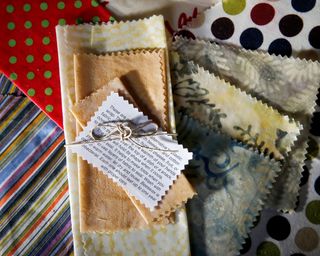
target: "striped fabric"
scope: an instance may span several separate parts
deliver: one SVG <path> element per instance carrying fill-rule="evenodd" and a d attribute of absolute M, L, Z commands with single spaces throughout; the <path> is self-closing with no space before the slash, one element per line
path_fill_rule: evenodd
<path fill-rule="evenodd" d="M 22 96 L 23 94 L 12 82 L 5 77 L 5 75 L 0 73 L 0 94 L 3 95 L 9 94 L 19 96 L 21 95 Z"/>
<path fill-rule="evenodd" d="M 37 107 L 24 96 L 0 95 L 0 255 L 71 255 L 73 250 L 70 213 L 68 195 L 67 175 L 65 165 L 65 156 L 63 132 Z"/>

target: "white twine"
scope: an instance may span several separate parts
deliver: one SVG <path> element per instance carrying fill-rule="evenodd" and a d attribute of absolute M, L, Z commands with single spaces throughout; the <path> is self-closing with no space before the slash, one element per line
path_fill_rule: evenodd
<path fill-rule="evenodd" d="M 71 146 L 87 144 L 95 143 L 112 140 L 119 139 L 123 141 L 127 140 L 140 147 L 145 149 L 161 151 L 166 152 L 176 152 L 179 150 L 162 149 L 158 148 L 154 148 L 142 145 L 136 142 L 133 138 L 138 138 L 151 136 L 168 135 L 177 135 L 174 133 L 168 133 L 159 131 L 158 125 L 149 121 L 136 125 L 132 121 L 128 120 L 120 120 L 116 121 L 111 121 L 105 122 L 101 124 L 96 125 L 95 127 L 91 129 L 90 134 L 91 140 L 87 140 L 70 143 L 64 146 Z M 101 127 L 108 127 L 115 128 L 111 132 L 101 135 L 97 134 L 97 130 Z M 156 127 L 150 131 L 144 131 L 143 128 L 152 123 Z"/>

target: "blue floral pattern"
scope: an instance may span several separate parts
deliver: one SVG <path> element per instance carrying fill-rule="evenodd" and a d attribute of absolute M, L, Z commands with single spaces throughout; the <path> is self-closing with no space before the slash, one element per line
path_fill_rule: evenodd
<path fill-rule="evenodd" d="M 262 206 L 263 202 L 271 187 L 275 177 L 280 170 L 279 164 L 249 149 L 242 144 L 232 140 L 228 137 L 218 133 L 214 133 L 206 127 L 202 127 L 198 122 L 185 116 L 176 113 L 178 137 L 179 142 L 190 149 L 194 153 L 194 158 L 186 170 L 186 174 L 190 181 L 195 185 L 198 195 L 187 204 L 188 217 L 190 232 L 191 248 L 194 255 L 235 255 L 240 249 L 243 242 L 255 218 Z"/>

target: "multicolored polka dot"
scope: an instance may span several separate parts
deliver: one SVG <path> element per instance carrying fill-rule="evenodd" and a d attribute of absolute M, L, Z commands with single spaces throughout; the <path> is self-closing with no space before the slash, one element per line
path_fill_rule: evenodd
<path fill-rule="evenodd" d="M 17 57 L 13 56 L 12 55 L 9 59 L 9 63 L 11 64 L 15 64 L 17 61 Z"/>
<path fill-rule="evenodd" d="M 46 2 L 42 2 L 40 5 L 40 9 L 43 11 L 46 11 L 48 8 L 48 4 Z"/>
<path fill-rule="evenodd" d="M 57 3 L 57 7 L 59 10 L 63 10 L 65 7 L 65 3 L 61 1 Z"/>
<path fill-rule="evenodd" d="M 25 12 L 29 12 L 31 9 L 31 5 L 27 3 L 28 4 L 24 4 L 23 9 Z"/>
<path fill-rule="evenodd" d="M 75 8 L 81 8 L 82 6 L 82 2 L 79 0 L 77 0 L 77 2 L 76 0 L 74 4 Z"/>
<path fill-rule="evenodd" d="M 289 222 L 285 217 L 278 215 L 273 217 L 268 221 L 267 226 L 267 233 L 274 239 L 280 241 L 285 239 L 290 235 L 291 227 Z"/>
<path fill-rule="evenodd" d="M 47 112 L 52 112 L 54 108 L 53 107 L 52 105 L 47 105 L 45 108 Z"/>
<path fill-rule="evenodd" d="M 51 59 L 51 55 L 50 54 L 46 54 L 43 56 L 43 60 L 46 62 L 49 62 Z"/>
<path fill-rule="evenodd" d="M 261 3 L 254 6 L 251 11 L 251 18 L 254 23 L 258 25 L 265 25 L 271 22 L 275 15 L 275 10 L 270 4 L 266 3 Z"/>
<path fill-rule="evenodd" d="M 299 16 L 294 14 L 289 14 L 291 15 L 287 15 L 282 18 L 281 19 L 279 23 L 279 28 L 281 32 L 284 36 L 291 37 L 298 35 L 301 31 L 303 27 L 303 21 Z"/>
<path fill-rule="evenodd" d="M 27 79 L 30 80 L 34 79 L 35 75 L 34 72 L 31 71 L 27 73 Z"/>
<path fill-rule="evenodd" d="M 48 37 L 43 37 L 42 42 L 44 45 L 48 45 L 50 42 L 50 38 Z"/>
<path fill-rule="evenodd" d="M 313 28 L 310 32 L 308 38 L 309 42 L 311 46 L 317 49 L 320 49 L 320 26 L 317 26 Z"/>
<path fill-rule="evenodd" d="M 32 97 L 34 96 L 36 92 L 35 93 L 35 89 L 31 88 L 29 90 L 28 88 L 27 94 Z"/>
<path fill-rule="evenodd" d="M 234 31 L 234 25 L 232 21 L 228 18 L 227 17 L 223 17 L 214 21 L 211 26 L 211 31 L 213 35 L 217 38 L 221 40 L 225 40 L 228 39 L 233 35 Z"/>
<path fill-rule="evenodd" d="M 13 72 L 13 73 L 10 74 L 9 78 L 14 81 L 15 80 L 17 80 L 18 76 L 17 74 Z"/>
<path fill-rule="evenodd" d="M 8 44 L 11 48 L 12 47 L 16 46 L 16 41 L 14 39 L 10 39 L 8 42 Z"/>
<path fill-rule="evenodd" d="M 9 22 L 7 26 L 8 29 L 10 30 L 14 30 L 15 28 L 15 23 L 13 22 Z"/>
<path fill-rule="evenodd" d="M 316 1 L 317 0 L 302 0 L 304 1 L 298 0 L 291 0 L 292 7 L 297 11 L 300 12 L 307 12 L 313 9 L 315 5 Z"/>
<path fill-rule="evenodd" d="M 27 29 L 33 28 L 32 27 L 32 22 L 31 21 L 27 21 L 24 23 L 24 27 Z"/>
<path fill-rule="evenodd" d="M 96 23 L 100 22 L 100 18 L 98 16 L 94 16 L 92 19 L 92 22 Z"/>
<path fill-rule="evenodd" d="M 245 9 L 246 5 L 246 0 L 230 0 L 226 1 L 222 1 L 223 8 L 226 13 L 230 15 L 236 15 L 240 13 Z"/>
<path fill-rule="evenodd" d="M 49 21 L 45 19 L 46 20 L 42 20 L 41 22 L 41 26 L 44 28 L 47 28 L 49 25 Z"/>
<path fill-rule="evenodd" d="M 320 48 L 320 21 L 319 17 L 320 9 L 320 5 L 314 0 L 291 0 L 285 1 L 277 0 L 255 1 L 226 0 L 224 1 L 219 1 L 214 6 L 207 10 L 190 24 L 189 31 L 196 37 L 205 38 L 211 40 L 226 40 L 228 44 L 245 47 L 246 49 L 263 50 L 273 54 L 285 56 L 292 56 L 316 60 L 319 56 L 317 52 Z M 260 31 L 263 36 L 256 39 L 252 38 L 248 40 L 246 34 L 253 31 L 248 28 L 254 28 Z M 227 22 L 215 24 L 221 19 L 228 19 Z M 208 28 L 208 22 L 213 22 L 211 28 L 210 32 Z"/>
<path fill-rule="evenodd" d="M 6 11 L 9 13 L 13 13 L 15 9 L 13 5 L 7 5 L 6 7 Z"/>
<path fill-rule="evenodd" d="M 33 44 L 33 39 L 32 38 L 28 38 L 25 40 L 25 44 L 28 46 L 32 46 Z"/>
<path fill-rule="evenodd" d="M 44 74 L 43 74 L 46 79 L 47 79 L 51 78 L 52 74 L 51 71 L 45 71 Z"/>
<path fill-rule="evenodd" d="M 91 6 L 94 7 L 98 7 L 99 6 L 99 2 L 96 0 L 92 0 L 91 2 Z"/>
<path fill-rule="evenodd" d="M 272 242 L 268 241 L 266 241 L 262 243 L 258 246 L 256 253 L 256 256 L 281 256 L 281 254 L 280 250 L 278 246 Z"/>
<path fill-rule="evenodd" d="M 240 42 L 242 46 L 246 49 L 255 50 L 259 48 L 263 42 L 263 35 L 259 29 L 255 28 L 249 28 L 242 32 L 242 33 L 240 36 Z"/>
<path fill-rule="evenodd" d="M 32 63 L 34 60 L 34 56 L 32 55 L 27 55 L 26 60 L 28 63 Z"/>
<path fill-rule="evenodd" d="M 66 20 L 62 18 L 63 19 L 59 19 L 58 24 L 61 25 L 65 25 L 66 24 Z"/>
<path fill-rule="evenodd" d="M 304 251 L 308 252 L 313 250 L 318 246 L 319 242 L 319 237 L 317 233 L 313 228 L 309 227 L 303 227 L 305 228 L 301 228 L 297 233 L 295 237 L 295 244 L 303 251 Z"/>
<path fill-rule="evenodd" d="M 46 93 L 44 94 L 48 96 L 52 95 L 53 91 L 52 88 L 48 87 L 47 87 L 44 92 Z"/>
<path fill-rule="evenodd" d="M 319 200 L 315 200 L 308 203 L 305 212 L 306 216 L 309 221 L 314 224 L 320 224 L 320 202 Z"/>
<path fill-rule="evenodd" d="M 281 38 L 279 39 L 277 39 L 272 42 L 269 47 L 268 50 L 269 53 L 272 54 L 284 56 L 291 56 L 292 50 L 291 44 L 290 43 L 287 39 Z"/>

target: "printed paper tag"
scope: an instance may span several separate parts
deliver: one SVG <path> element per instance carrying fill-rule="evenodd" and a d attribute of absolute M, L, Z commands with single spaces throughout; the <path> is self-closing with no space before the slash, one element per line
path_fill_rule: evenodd
<path fill-rule="evenodd" d="M 129 140 L 114 139 L 114 140 L 90 143 L 73 146 L 72 151 L 76 153 L 100 170 L 110 178 L 125 189 L 128 193 L 138 199 L 152 211 L 158 204 L 161 199 L 188 162 L 192 157 L 192 153 L 189 152 L 180 145 L 170 136 L 165 134 L 156 136 L 148 136 L 137 138 L 132 138 L 136 143 Z M 144 123 L 149 119 L 116 93 L 112 93 L 102 105 L 92 118 L 88 124 L 76 139 L 76 142 L 92 140 L 89 133 L 98 125 L 107 122 L 121 120 L 130 120 L 137 125 Z M 103 127 L 103 133 L 107 134 L 114 130 L 114 127 Z M 155 149 L 166 149 L 171 151 L 155 150 Z M 150 149 L 139 146 L 142 145 Z"/>

